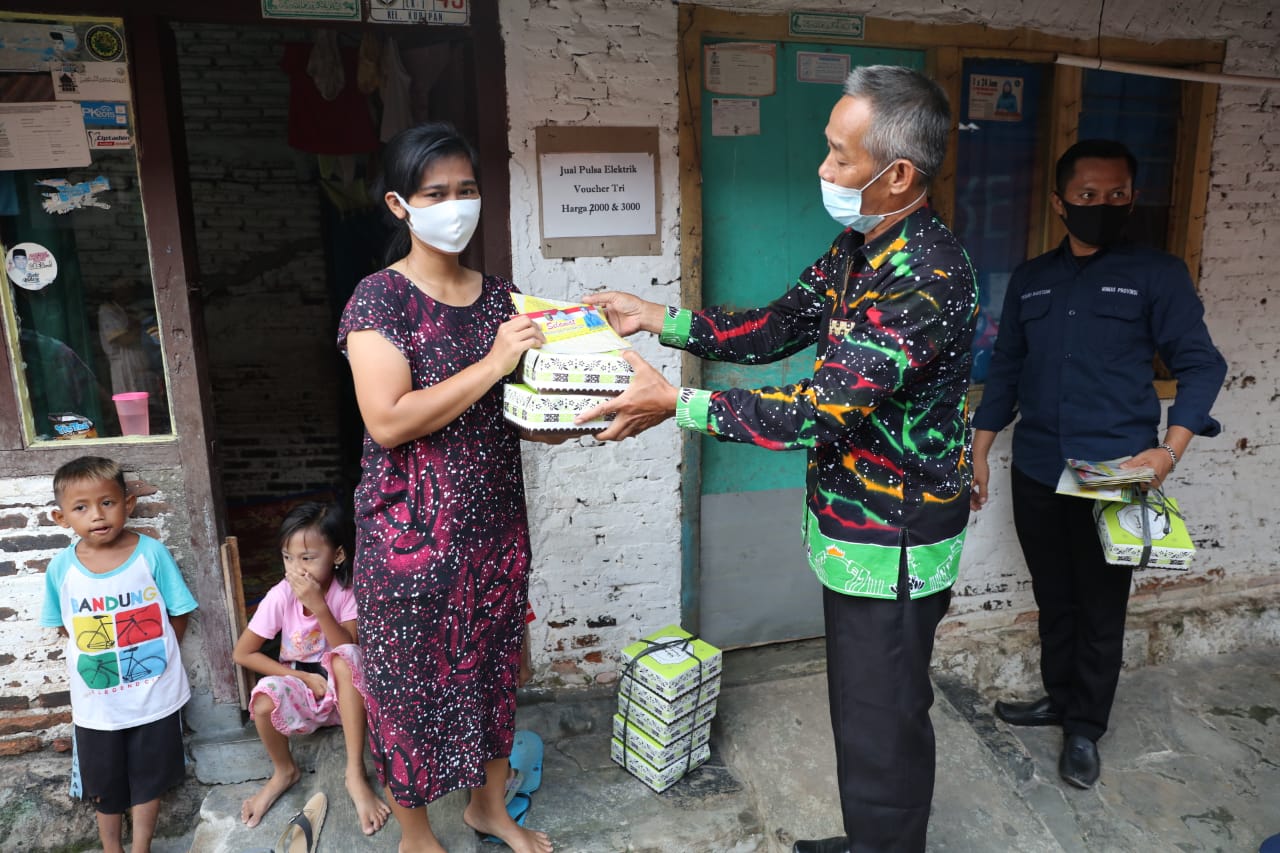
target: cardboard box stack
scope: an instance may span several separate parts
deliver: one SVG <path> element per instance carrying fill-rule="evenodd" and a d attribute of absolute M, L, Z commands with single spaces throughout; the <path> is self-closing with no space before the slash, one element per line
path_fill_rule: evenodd
<path fill-rule="evenodd" d="M 655 631 L 623 649 L 624 673 L 620 682 L 618 711 L 614 716 L 611 758 L 654 790 L 661 793 L 709 758 L 710 725 L 720 690 L 722 663 L 721 651 L 673 624 Z"/>
<path fill-rule="evenodd" d="M 1157 498 L 1144 498 L 1141 503 L 1095 502 L 1094 515 L 1106 561 L 1111 564 L 1147 568 L 1160 568 L 1184 571 L 1189 570 L 1195 553 L 1195 548 L 1180 512 L 1176 499 L 1161 496 Z M 1144 531 L 1143 520 L 1144 513 L 1146 523 Z"/>
<path fill-rule="evenodd" d="M 617 352 L 595 353 L 554 353 L 534 349 L 523 355 L 520 371 L 520 382 L 504 386 L 504 417 L 522 430 L 531 432 L 548 431 L 586 434 L 599 432 L 607 426 L 608 419 L 599 419 L 580 425 L 574 424 L 575 415 L 600 403 L 602 397 L 616 396 L 626 389 L 634 373 L 632 366 Z"/>

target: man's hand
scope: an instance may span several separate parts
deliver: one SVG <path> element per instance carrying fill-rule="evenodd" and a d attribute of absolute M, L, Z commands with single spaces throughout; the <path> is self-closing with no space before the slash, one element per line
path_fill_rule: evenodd
<path fill-rule="evenodd" d="M 622 356 L 635 368 L 635 374 L 627 390 L 622 394 L 578 415 L 574 423 L 583 423 L 616 412 L 616 417 L 609 427 L 594 437 L 602 441 L 621 440 L 638 434 L 674 416 L 679 391 L 633 350 L 624 350 Z"/>
<path fill-rule="evenodd" d="M 1173 460 L 1165 449 L 1157 447 L 1142 452 L 1119 464 L 1119 468 L 1149 467 L 1156 473 L 1153 480 L 1141 487 L 1145 489 L 1159 488 L 1173 469 Z"/>
<path fill-rule="evenodd" d="M 975 456 L 972 460 L 973 481 L 972 481 L 970 501 L 971 510 L 978 511 L 984 507 L 989 497 L 989 481 L 990 471 L 985 454 L 980 457 Z"/>
<path fill-rule="evenodd" d="M 612 328 L 620 335 L 625 337 L 642 330 L 657 334 L 661 332 L 666 308 L 662 305 L 644 300 L 631 294 L 613 291 L 607 291 L 600 293 L 587 295 L 581 300 L 586 304 L 597 306 L 603 311 L 606 319 Z"/>

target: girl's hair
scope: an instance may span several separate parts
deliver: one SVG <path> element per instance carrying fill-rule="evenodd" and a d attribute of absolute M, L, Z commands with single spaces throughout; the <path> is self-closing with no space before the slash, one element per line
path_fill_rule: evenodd
<path fill-rule="evenodd" d="M 343 588 L 349 588 L 352 580 L 352 560 L 350 548 L 344 547 L 347 540 L 346 520 L 341 508 L 335 503 L 306 502 L 294 507 L 281 522 L 278 538 L 279 547 L 283 550 L 295 534 L 309 530 L 317 531 L 332 548 L 344 548 L 344 560 L 334 566 L 333 576 Z"/>
<path fill-rule="evenodd" d="M 386 206 L 384 199 L 387 192 L 396 192 L 406 201 L 418 192 L 423 175 L 432 164 L 441 159 L 460 156 L 468 159 L 478 178 L 479 170 L 478 154 L 473 145 L 449 122 L 429 122 L 408 128 L 391 139 L 381 153 L 381 171 L 374 185 L 374 203 L 380 206 L 392 229 L 383 261 L 389 265 L 408 255 L 412 244 L 407 220 L 397 219 Z"/>

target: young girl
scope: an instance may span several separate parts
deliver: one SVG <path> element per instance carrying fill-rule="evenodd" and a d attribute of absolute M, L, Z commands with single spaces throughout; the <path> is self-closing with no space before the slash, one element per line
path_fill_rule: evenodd
<path fill-rule="evenodd" d="M 474 148 L 449 125 L 434 122 L 402 131 L 383 151 L 379 193 L 395 229 L 386 269 L 362 280 L 348 303 L 339 330 L 339 345 L 349 358 L 358 405 L 366 427 L 360 484 L 356 492 L 359 620 L 366 658 L 371 751 L 402 832 L 401 853 L 444 853 L 429 824 L 426 804 L 455 789 L 472 789 L 463 821 L 479 832 L 496 836 L 518 853 L 551 853 L 547 835 L 522 828 L 508 814 L 503 797 L 514 736 L 515 697 L 526 609 L 530 546 L 518 436 L 502 416 L 502 380 L 513 371 L 522 353 L 544 341 L 529 317 L 513 316 L 510 282 L 463 267 L 459 259 L 478 223 L 481 202 Z"/>
<path fill-rule="evenodd" d="M 385 822 L 390 811 L 369 786 L 363 762 L 366 727 L 362 654 L 356 643 L 356 601 L 351 587 L 352 569 L 343 546 L 343 516 L 338 506 L 307 502 L 290 511 L 281 524 L 278 538 L 286 577 L 267 592 L 234 649 L 234 662 L 263 676 L 252 691 L 250 706 L 258 732 L 272 762 L 274 773 L 258 793 L 244 802 L 241 815 L 246 826 L 255 827 L 278 797 L 298 780 L 300 773 L 289 748 L 288 736 L 313 732 L 321 726 L 342 725 L 347 757 L 345 782 L 365 834 L 375 833 Z M 261 651 L 265 642 L 280 635 L 279 662 Z"/>

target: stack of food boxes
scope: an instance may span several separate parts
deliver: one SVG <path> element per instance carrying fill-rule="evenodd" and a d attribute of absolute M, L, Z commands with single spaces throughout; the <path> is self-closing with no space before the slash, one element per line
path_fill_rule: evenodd
<path fill-rule="evenodd" d="M 1185 571 L 1191 567 L 1195 549 L 1175 499 L 1152 493 L 1136 503 L 1095 501 L 1094 514 L 1106 561 L 1111 564 L 1147 568 L 1160 568 Z M 1144 513 L 1146 517 L 1145 530 L 1142 522 Z"/>
<path fill-rule="evenodd" d="M 688 772 L 704 763 L 709 756 L 710 725 L 720 690 L 722 663 L 721 651 L 673 624 L 651 633 L 623 650 L 624 674 L 620 682 L 618 712 L 613 718 L 611 758 L 658 793 L 668 788 Z"/>
<path fill-rule="evenodd" d="M 573 423 L 575 416 L 599 404 L 604 397 L 616 396 L 626 389 L 634 373 L 632 366 L 617 352 L 595 353 L 555 353 L 533 349 L 524 354 L 520 369 L 520 382 L 504 386 L 504 416 L 524 433 L 548 432 L 586 434 L 598 432 L 606 427 L 612 416 L 580 424 Z"/>

